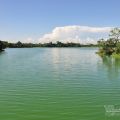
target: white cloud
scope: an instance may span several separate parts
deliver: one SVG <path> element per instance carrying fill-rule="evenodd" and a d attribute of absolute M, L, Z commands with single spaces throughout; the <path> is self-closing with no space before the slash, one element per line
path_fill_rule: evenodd
<path fill-rule="evenodd" d="M 66 43 L 67 42 L 80 43 L 84 44 L 91 43 L 96 43 L 98 39 L 99 40 L 101 38 L 105 38 L 107 37 L 109 32 L 111 29 L 111 27 L 93 27 L 83 26 L 79 26 L 75 25 L 77 26 L 71 26 L 57 27 L 54 29 L 53 29 L 51 33 L 45 34 L 40 38 L 39 38 L 37 42 L 42 43 L 54 42 L 59 41 Z"/>

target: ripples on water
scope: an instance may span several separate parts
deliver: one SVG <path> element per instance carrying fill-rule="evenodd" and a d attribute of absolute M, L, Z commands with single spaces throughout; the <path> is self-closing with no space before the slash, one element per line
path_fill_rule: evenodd
<path fill-rule="evenodd" d="M 94 53 L 98 50 L 95 48 L 33 48 L 31 49 L 6 49 L 6 51 L 0 54 L 0 120 L 118 120 L 119 116 L 113 116 L 109 117 L 105 115 L 104 105 L 119 105 L 120 103 L 120 60 L 107 57 L 101 58 Z"/>

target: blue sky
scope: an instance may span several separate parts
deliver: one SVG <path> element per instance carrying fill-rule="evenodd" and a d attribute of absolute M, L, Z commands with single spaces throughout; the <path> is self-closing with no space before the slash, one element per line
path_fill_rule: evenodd
<path fill-rule="evenodd" d="M 68 26 L 72 26 L 76 25 L 81 26 L 102 27 L 119 27 L 120 25 L 120 17 L 119 13 L 120 9 L 119 4 L 120 6 L 120 0 L 0 0 L 0 39 L 3 40 L 11 40 L 15 41 L 22 40 L 20 41 L 27 39 L 27 38 L 36 40 L 41 37 L 45 34 L 51 32 L 57 27 Z"/>

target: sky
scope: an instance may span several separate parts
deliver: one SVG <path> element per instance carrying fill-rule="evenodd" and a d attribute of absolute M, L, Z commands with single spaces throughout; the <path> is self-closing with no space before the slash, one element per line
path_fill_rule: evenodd
<path fill-rule="evenodd" d="M 119 27 L 120 25 L 120 17 L 119 13 L 120 9 L 119 4 L 120 6 L 120 0 L 0 0 L 0 40 L 3 40 L 11 42 L 15 42 L 19 41 L 24 42 L 46 42 L 51 41 L 56 42 L 54 41 L 71 42 L 96 42 L 98 39 L 103 38 L 107 38 L 109 31 L 114 27 Z"/>

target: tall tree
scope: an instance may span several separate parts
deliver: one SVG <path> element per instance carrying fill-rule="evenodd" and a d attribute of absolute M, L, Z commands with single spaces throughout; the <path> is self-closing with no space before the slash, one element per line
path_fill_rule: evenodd
<path fill-rule="evenodd" d="M 120 28 L 115 28 L 111 30 L 109 36 L 113 39 L 115 43 L 119 42 L 120 36 Z"/>

